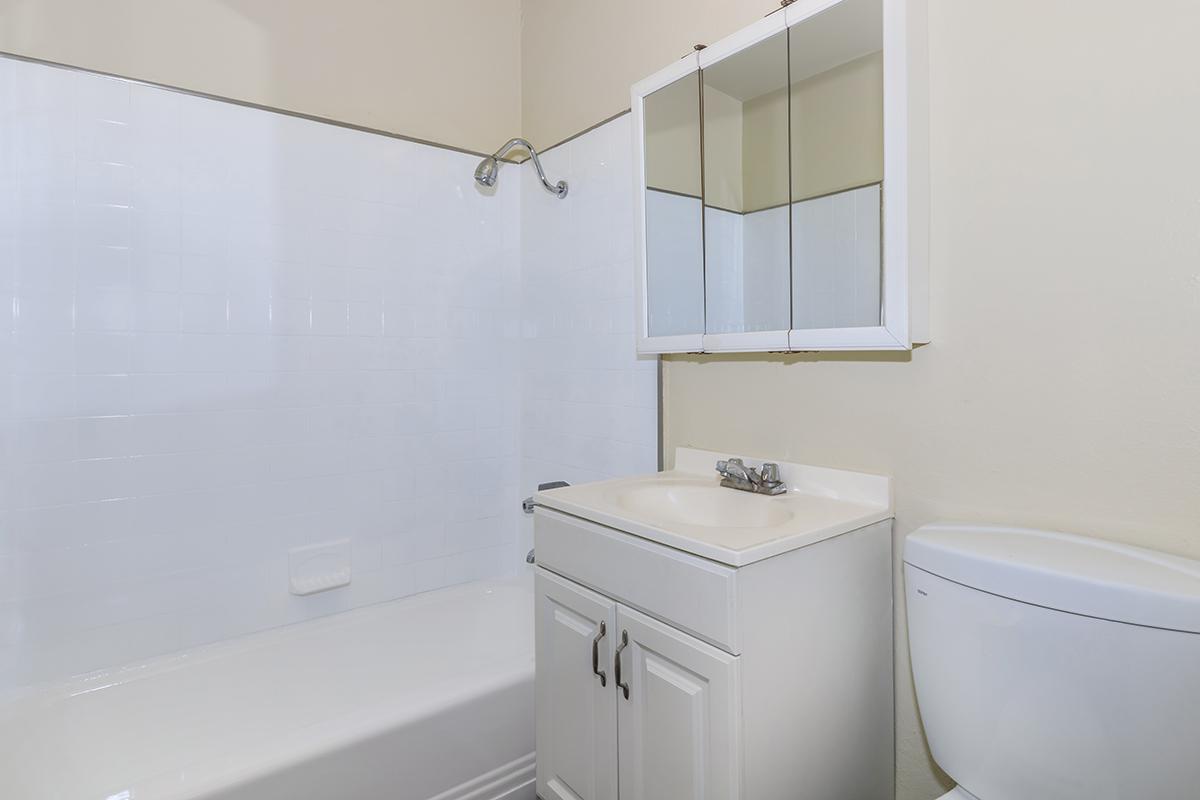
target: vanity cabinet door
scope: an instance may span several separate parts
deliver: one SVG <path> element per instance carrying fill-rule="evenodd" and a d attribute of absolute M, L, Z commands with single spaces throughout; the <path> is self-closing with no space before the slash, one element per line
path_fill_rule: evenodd
<path fill-rule="evenodd" d="M 612 671 L 617 603 L 538 567 L 535 580 L 536 602 L 535 642 L 537 671 L 536 702 L 537 793 L 542 800 L 617 800 L 617 710 Z"/>
<path fill-rule="evenodd" d="M 733 800 L 741 796 L 741 746 L 737 658 L 626 607 L 618 606 L 616 636 L 621 668 L 617 697 L 619 702 L 620 800 Z"/>

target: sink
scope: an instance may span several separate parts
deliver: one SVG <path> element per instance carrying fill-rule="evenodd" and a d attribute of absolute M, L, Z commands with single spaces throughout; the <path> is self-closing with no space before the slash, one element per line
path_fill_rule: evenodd
<path fill-rule="evenodd" d="M 674 481 L 659 481 L 653 484 L 624 486 L 614 492 L 614 504 L 629 512 L 664 521 L 701 527 L 728 528 L 762 528 L 778 526 L 788 521 L 794 515 L 776 498 L 721 487 L 712 481 L 682 479 Z"/>
<path fill-rule="evenodd" d="M 891 481 L 883 476 L 780 461 L 780 477 L 790 487 L 785 495 L 769 496 L 722 487 L 713 469 L 719 460 L 728 459 L 731 454 L 677 447 L 673 470 L 541 490 L 535 496 L 536 506 L 550 513 L 561 513 L 660 544 L 730 566 L 742 566 L 891 518 Z"/>

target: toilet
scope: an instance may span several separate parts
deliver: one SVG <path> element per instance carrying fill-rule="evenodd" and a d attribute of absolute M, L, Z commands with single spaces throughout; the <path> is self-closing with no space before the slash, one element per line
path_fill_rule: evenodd
<path fill-rule="evenodd" d="M 990 526 L 929 525 L 908 537 L 904 553 L 909 642 L 919 710 L 932 754 L 939 766 L 959 784 L 942 800 L 1184 800 L 1200 797 L 1200 562 L 1071 534 Z"/>

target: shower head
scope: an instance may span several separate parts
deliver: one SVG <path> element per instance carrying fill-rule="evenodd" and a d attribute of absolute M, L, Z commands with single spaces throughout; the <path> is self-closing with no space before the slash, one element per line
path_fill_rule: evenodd
<path fill-rule="evenodd" d="M 494 156 L 488 156 L 483 159 L 476 168 L 474 176 L 475 180 L 481 185 L 487 187 L 492 187 L 496 184 L 499 166 L 498 159 Z"/>
<path fill-rule="evenodd" d="M 542 185 L 551 193 L 560 199 L 564 198 L 568 191 L 568 183 L 563 179 L 553 185 L 546 177 L 536 150 L 528 141 L 520 138 L 514 138 L 493 154 L 484 158 L 477 167 L 474 174 L 475 181 L 482 186 L 490 188 L 495 186 L 500 165 L 500 159 L 514 147 L 519 146 L 528 151 Z"/>

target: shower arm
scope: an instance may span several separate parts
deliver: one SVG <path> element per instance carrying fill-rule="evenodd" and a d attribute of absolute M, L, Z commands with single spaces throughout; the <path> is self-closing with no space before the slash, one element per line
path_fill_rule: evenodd
<path fill-rule="evenodd" d="M 567 195 L 568 185 L 564 179 L 555 184 L 551 183 L 547 178 L 536 150 L 527 140 L 518 137 L 510 140 L 491 156 L 498 161 L 513 148 L 518 146 L 527 150 L 533 163 L 539 179 L 546 190 L 561 199 Z"/>

